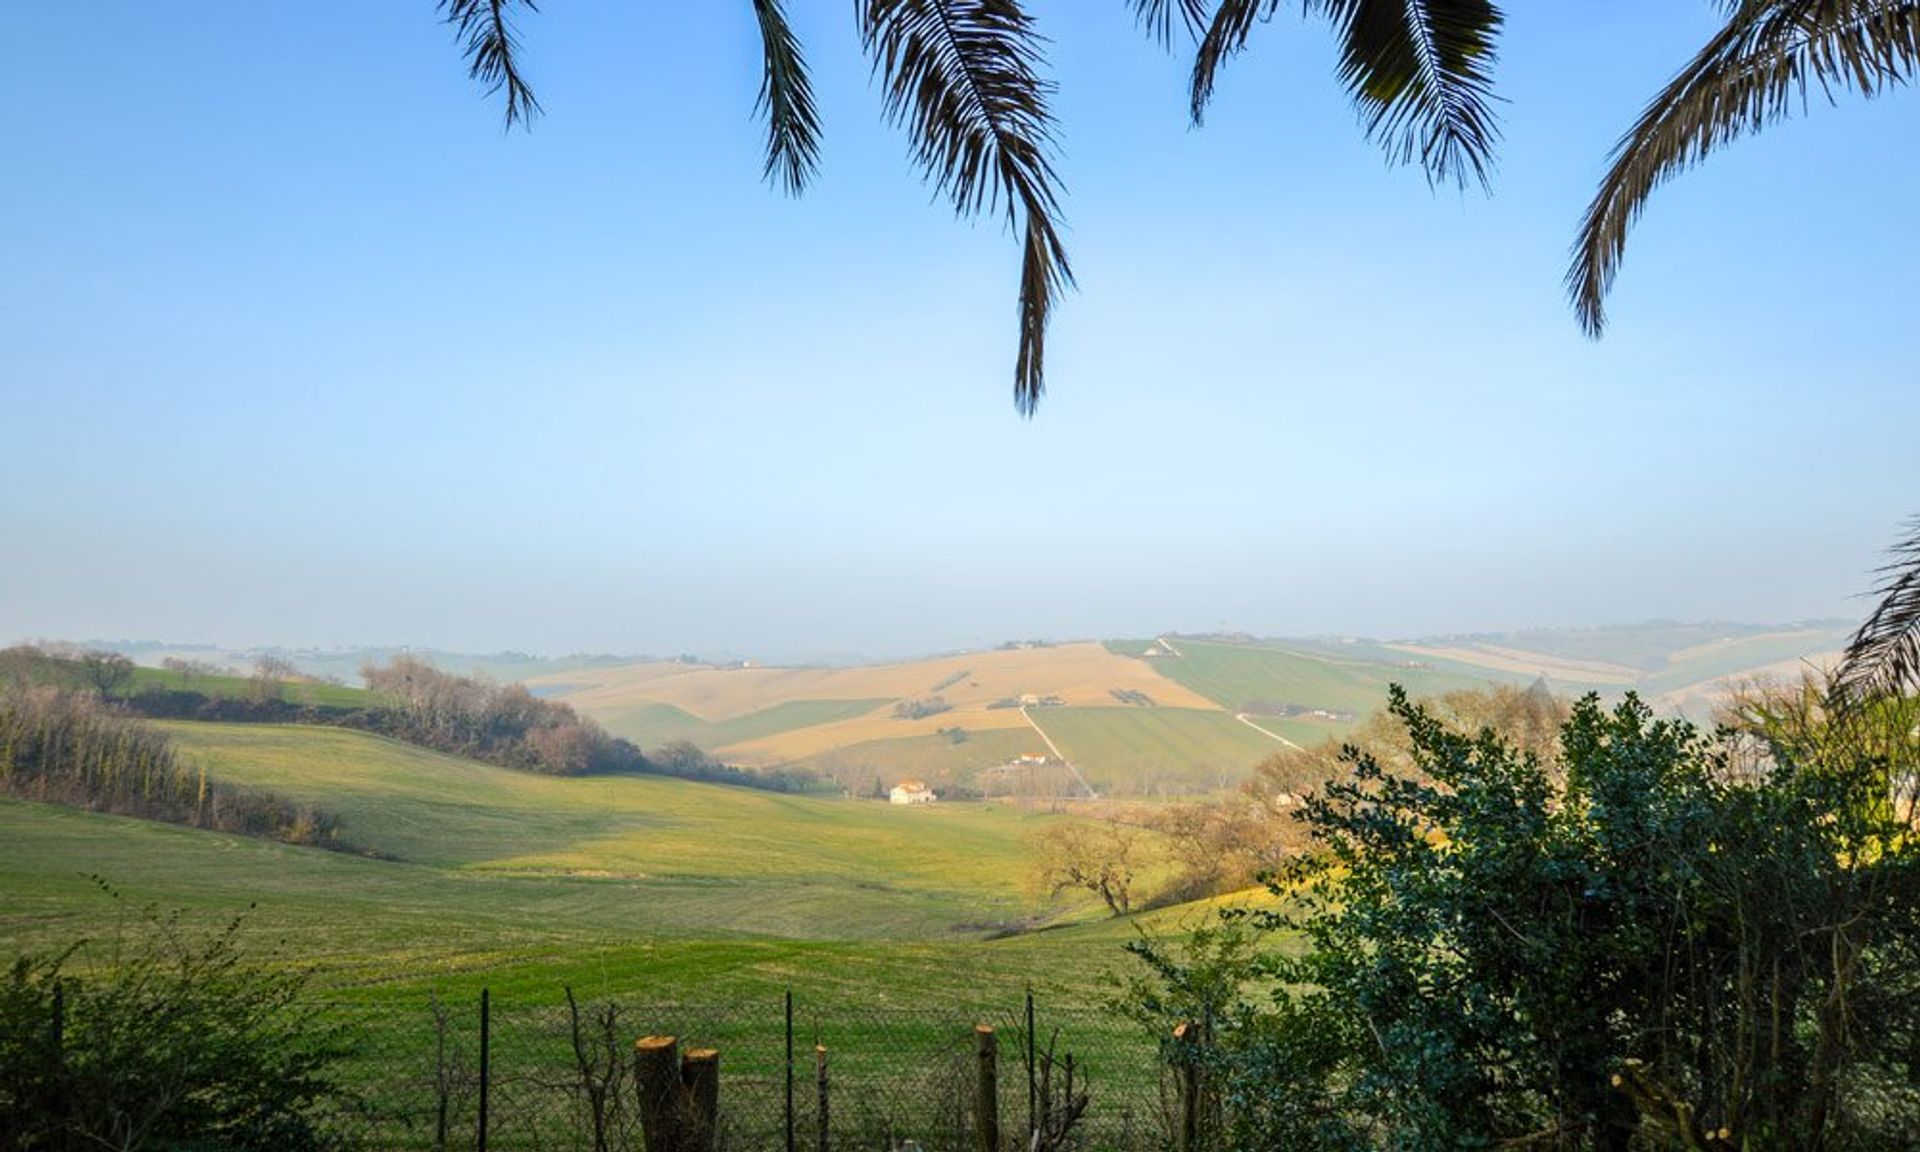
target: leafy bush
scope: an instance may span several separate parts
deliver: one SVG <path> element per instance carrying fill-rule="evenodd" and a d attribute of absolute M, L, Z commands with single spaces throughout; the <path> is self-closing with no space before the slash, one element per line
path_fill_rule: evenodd
<path fill-rule="evenodd" d="M 139 938 L 114 946 L 92 967 L 94 947 L 77 947 L 50 957 L 21 956 L 0 980 L 0 1152 L 77 1148 L 285 1150 L 291 1152 L 328 1147 L 319 1122 L 322 1109 L 343 1103 L 326 1072 L 341 1052 L 337 1035 L 322 1027 L 300 1000 L 304 978 L 246 958 L 239 943 L 240 920 L 208 939 L 193 940 L 174 919 L 145 914 Z"/>
<path fill-rule="evenodd" d="M 1301 814 L 1320 851 L 1288 868 L 1273 885 L 1287 909 L 1248 916 L 1247 925 L 1300 948 L 1247 950 L 1221 937 L 1195 939 L 1196 959 L 1141 945 L 1158 1002 L 1192 1012 L 1200 989 L 1211 989 L 1218 1041 L 1208 1061 L 1233 1148 L 1303 1149 L 1533 1147 L 1562 1149 L 1909 1148 L 1920 1100 L 1920 847 L 1915 838 L 1916 701 L 1889 701 L 1869 712 L 1829 715 L 1812 689 L 1753 702 L 1732 727 L 1707 736 L 1681 720 L 1658 720 L 1633 697 L 1608 712 L 1592 696 L 1575 706 L 1550 754 L 1524 751 L 1489 728 L 1462 734 L 1395 691 L 1391 711 L 1407 732 L 1407 769 L 1388 770 L 1369 751 L 1347 750 L 1351 774 L 1309 799 Z"/>

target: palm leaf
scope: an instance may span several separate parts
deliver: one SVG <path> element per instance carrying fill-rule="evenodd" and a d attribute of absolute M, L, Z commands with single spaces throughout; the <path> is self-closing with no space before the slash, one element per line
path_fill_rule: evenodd
<path fill-rule="evenodd" d="M 1015 402 L 1022 414 L 1031 415 L 1044 392 L 1044 337 L 1052 306 L 1073 279 L 1058 226 L 1057 178 L 1052 165 L 1051 84 L 1041 78 L 1040 38 L 1018 0 L 862 0 L 861 23 L 864 44 L 883 83 L 888 117 L 908 128 L 916 163 L 961 216 L 1004 212 L 1009 225 L 1020 228 L 1024 238 L 1019 300 L 1020 342 L 1015 375 Z"/>
<path fill-rule="evenodd" d="M 440 0 L 440 10 L 463 43 L 463 54 L 469 63 L 469 77 L 487 86 L 488 95 L 505 91 L 505 122 L 508 127 L 529 121 L 542 110 L 518 65 L 518 41 L 511 17 L 511 9 L 518 5 L 530 12 L 538 11 L 534 0 Z"/>
<path fill-rule="evenodd" d="M 1492 0 L 1307 0 L 1308 11 L 1319 11 L 1333 22 L 1341 41 L 1341 76 L 1361 114 L 1367 135 L 1382 145 L 1394 163 L 1418 162 L 1432 180 L 1465 182 L 1470 176 L 1484 187 L 1499 127 L 1493 112 L 1492 69 L 1503 16 Z"/>
<path fill-rule="evenodd" d="M 1491 71 L 1504 18 L 1492 0 L 1303 0 L 1306 13 L 1328 17 L 1341 41 L 1341 76 L 1362 116 L 1365 131 L 1397 163 L 1418 162 L 1432 179 L 1464 181 L 1471 177 L 1484 185 L 1498 135 Z M 1255 23 L 1273 17 L 1281 0 L 1220 0 L 1201 36 L 1190 81 L 1190 114 L 1200 124 L 1225 62 L 1245 49 Z"/>
<path fill-rule="evenodd" d="M 762 82 L 755 108 L 766 115 L 768 132 L 764 177 L 771 182 L 777 180 L 790 195 L 798 195 L 817 171 L 821 128 L 805 60 L 779 0 L 753 0 L 762 41 L 764 62 Z"/>
<path fill-rule="evenodd" d="M 1859 701 L 1886 695 L 1901 695 L 1920 686 L 1920 518 L 1909 524 L 1910 536 L 1889 550 L 1893 559 L 1880 570 L 1884 580 L 1875 592 L 1880 598 L 1877 607 L 1850 642 L 1835 679 L 1834 695 L 1843 701 Z"/>
<path fill-rule="evenodd" d="M 1219 72 L 1225 62 L 1245 49 L 1256 21 L 1270 17 L 1277 8 L 1279 0 L 1220 0 L 1200 38 L 1190 79 L 1190 116 L 1196 126 L 1203 122 L 1205 110 L 1215 91 Z"/>
<path fill-rule="evenodd" d="M 1173 41 L 1176 14 L 1187 33 L 1197 41 L 1211 23 L 1212 17 L 1210 6 L 1213 0 L 1129 0 L 1137 21 L 1162 47 L 1170 47 Z"/>
<path fill-rule="evenodd" d="M 1615 150 L 1610 168 L 1584 218 L 1566 283 L 1583 329 L 1597 337 L 1605 327 L 1604 300 L 1618 270 L 1629 231 L 1658 185 L 1734 140 L 1785 118 L 1815 85 L 1831 100 L 1838 89 L 1871 97 L 1892 84 L 1910 80 L 1920 59 L 1920 4 L 1910 0 L 1745 0 L 1735 4 L 1728 22 L 1648 106 Z"/>

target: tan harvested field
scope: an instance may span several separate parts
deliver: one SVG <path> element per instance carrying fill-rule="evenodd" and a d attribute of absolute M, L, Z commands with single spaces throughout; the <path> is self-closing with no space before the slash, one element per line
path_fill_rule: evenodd
<path fill-rule="evenodd" d="M 1029 726 L 1018 708 L 988 706 L 1024 696 L 1057 697 L 1068 707 L 1114 706 L 1114 692 L 1139 692 L 1159 707 L 1219 711 L 1219 705 L 1159 674 L 1149 662 L 1116 655 L 1098 643 L 1071 643 L 1045 647 L 990 651 L 890 664 L 835 668 L 717 667 L 654 663 L 574 671 L 544 681 L 561 699 L 602 720 L 616 722 L 637 707 L 667 705 L 705 721 L 722 722 L 752 716 L 780 706 L 838 700 L 885 701 L 864 714 L 756 734 L 706 749 L 745 766 L 772 766 L 814 759 L 862 745 L 934 736 L 940 729 L 958 727 L 973 732 L 1019 730 Z M 915 720 L 894 718 L 894 703 L 936 695 L 946 699 L 950 710 Z"/>
<path fill-rule="evenodd" d="M 728 759 L 755 766 L 784 763 L 873 741 L 934 735 L 942 728 L 960 727 L 970 731 L 1029 728 L 1019 709 L 960 708 L 915 720 L 895 719 L 889 706 L 868 715 L 834 723 L 795 729 L 724 747 Z"/>
<path fill-rule="evenodd" d="M 1543 675 L 1551 679 L 1585 684 L 1627 686 L 1635 682 L 1643 673 L 1621 665 L 1595 661 L 1586 661 L 1491 645 L 1441 646 L 1390 644 L 1390 648 L 1420 657 L 1457 661 L 1496 670 L 1526 675 Z"/>
<path fill-rule="evenodd" d="M 1794 684 L 1807 674 L 1819 675 L 1835 668 L 1841 660 L 1842 651 L 1836 650 L 1781 661 L 1745 670 L 1732 676 L 1699 682 L 1661 694 L 1652 701 L 1657 708 L 1679 712 L 1698 721 L 1710 721 L 1718 710 L 1729 702 L 1736 692 L 1746 688 Z"/>
<path fill-rule="evenodd" d="M 1115 655 L 1098 643 L 1077 643 L 1038 648 L 972 653 L 904 663 L 837 668 L 718 668 L 664 664 L 650 664 L 583 670 L 552 679 L 565 684 L 564 700 L 594 715 L 645 702 L 667 703 L 707 720 L 727 720 L 791 701 L 882 698 L 898 700 L 932 696 L 943 682 L 964 672 L 966 676 L 937 690 L 957 711 L 980 708 L 996 700 L 1028 694 L 1061 696 L 1069 705 L 1111 704 L 1111 690 L 1144 692 L 1158 705 L 1210 709 L 1218 706 L 1154 672 L 1149 663 Z M 914 734 L 904 728 L 890 735 Z"/>

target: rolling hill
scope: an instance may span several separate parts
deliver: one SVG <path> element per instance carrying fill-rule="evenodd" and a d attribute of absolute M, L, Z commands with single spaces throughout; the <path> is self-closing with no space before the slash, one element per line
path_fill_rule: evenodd
<path fill-rule="evenodd" d="M 1724 696 L 1724 683 L 1763 673 L 1788 674 L 1838 647 L 1845 630 L 1827 623 L 1775 627 L 1655 623 L 1614 628 L 1530 631 L 1388 642 L 1324 639 L 1265 640 L 1237 635 L 1181 636 L 1024 646 L 880 665 L 785 668 L 653 662 L 571 669 L 534 682 L 537 690 L 565 700 L 644 746 L 685 739 L 728 761 L 749 766 L 800 766 L 822 771 L 854 790 L 915 776 L 961 787 L 1006 788 L 1008 764 L 1021 757 L 1062 756 L 1073 768 L 1055 781 L 1070 791 L 1084 782 L 1106 794 L 1157 794 L 1230 782 L 1286 743 L 1307 744 L 1344 735 L 1385 702 L 1389 684 L 1401 684 L 1417 696 L 1543 678 L 1562 693 L 1637 691 L 1660 707 L 1704 719 Z M 937 697 L 946 710 L 906 718 L 895 709 Z"/>
<path fill-rule="evenodd" d="M 6 798 L 0 804 L 0 944 L 13 949 L 62 947 L 83 936 L 108 940 L 134 909 L 151 904 L 211 924 L 257 902 L 247 933 L 346 995 L 365 998 L 492 985 L 554 996 L 565 981 L 600 994 L 766 995 L 799 980 L 820 996 L 864 996 L 890 981 L 909 982 L 933 1001 L 977 998 L 983 980 L 1002 980 L 1009 1004 L 1025 981 L 1093 997 L 1096 976 L 1085 963 L 1061 963 L 1082 933 L 1117 940 L 1090 901 L 1048 902 L 1030 892 L 1028 836 L 1058 818 L 998 805 L 941 805 L 909 809 L 870 801 L 801 797 L 652 777 L 554 778 L 500 769 L 353 732 L 319 726 L 167 724 L 182 756 L 226 780 L 321 803 L 346 817 L 355 842 L 390 859 L 324 851 Z M 1035 916 L 1064 927 L 1004 940 L 987 939 L 1002 925 Z M 118 907 L 97 890 L 96 875 L 125 893 Z"/>

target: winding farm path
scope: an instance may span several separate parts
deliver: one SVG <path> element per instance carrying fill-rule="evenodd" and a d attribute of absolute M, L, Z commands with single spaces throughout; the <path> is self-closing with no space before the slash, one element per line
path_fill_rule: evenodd
<path fill-rule="evenodd" d="M 1026 706 L 1022 705 L 1020 709 L 1021 715 L 1041 738 L 1055 758 L 1062 762 L 1087 793 L 1089 798 L 1098 799 L 1099 795 L 1077 768 L 1061 751 L 1051 738 L 1033 717 Z"/>
<path fill-rule="evenodd" d="M 1302 746 L 1256 723 L 1245 713 L 1235 713 L 1235 719 L 1253 729 L 1291 749 L 1304 752 Z"/>

